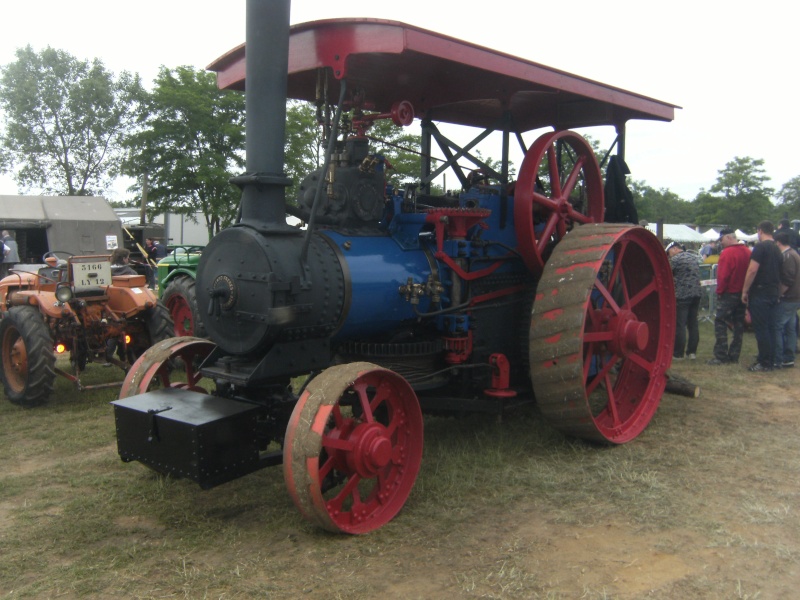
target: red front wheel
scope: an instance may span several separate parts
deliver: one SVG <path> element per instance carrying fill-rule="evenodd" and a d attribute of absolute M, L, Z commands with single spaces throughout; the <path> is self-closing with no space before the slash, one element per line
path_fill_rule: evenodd
<path fill-rule="evenodd" d="M 307 519 L 330 531 L 357 534 L 375 530 L 387 523 L 399 512 L 409 496 L 420 467 L 423 442 L 423 422 L 418 400 L 410 385 L 396 373 L 369 363 L 360 362 L 331 367 L 311 381 L 296 404 L 287 428 L 284 450 L 284 476 L 293 501 Z"/>
<path fill-rule="evenodd" d="M 144 393 L 153 388 L 177 388 L 205 393 L 209 391 L 199 385 L 202 376 L 198 367 L 216 346 L 208 340 L 190 337 L 176 337 L 166 339 L 152 346 L 143 353 L 130 368 L 124 381 L 119 395 L 120 399 Z"/>

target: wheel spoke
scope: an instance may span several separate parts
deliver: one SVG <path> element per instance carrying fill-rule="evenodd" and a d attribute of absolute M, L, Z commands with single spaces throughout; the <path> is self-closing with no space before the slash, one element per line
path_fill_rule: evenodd
<path fill-rule="evenodd" d="M 555 145 L 551 144 L 547 150 L 548 170 L 550 179 L 551 193 L 552 198 L 559 199 L 562 197 L 562 192 L 559 169 L 558 168 L 558 162 L 556 158 Z"/>
<path fill-rule="evenodd" d="M 341 412 L 340 406 L 338 403 L 333 405 L 332 413 L 334 420 L 335 428 L 340 430 L 343 429 L 344 421 L 345 420 Z"/>
<path fill-rule="evenodd" d="M 557 225 L 559 221 L 559 217 L 558 213 L 554 212 L 549 217 L 544 230 L 539 238 L 538 246 L 538 250 L 541 255 L 554 233 Z"/>
<path fill-rule="evenodd" d="M 607 408 L 612 417 L 613 427 L 619 427 L 621 423 L 616 400 L 612 383 L 607 373 L 606 372 L 605 379 L 607 396 L 608 396 Z"/>
<path fill-rule="evenodd" d="M 577 211 L 570 205 L 568 212 L 568 216 L 572 221 L 577 223 L 584 224 L 593 222 L 593 218 Z"/>
<path fill-rule="evenodd" d="M 648 373 L 652 373 L 654 369 L 654 363 L 647 360 L 639 354 L 635 353 L 631 353 L 625 358 L 643 369 Z"/>
<path fill-rule="evenodd" d="M 649 295 L 657 290 L 657 285 L 655 281 L 651 281 L 649 284 L 644 287 L 631 298 L 628 304 L 627 309 L 631 310 L 641 302 Z"/>
<path fill-rule="evenodd" d="M 361 419 L 366 422 L 375 422 L 373 411 L 374 409 L 370 402 L 367 391 L 367 386 L 366 382 L 353 384 L 353 388 L 356 392 L 358 396 L 359 402 L 362 412 Z"/>
<path fill-rule="evenodd" d="M 602 368 L 586 386 L 586 393 L 588 397 L 596 388 L 600 382 L 605 380 L 609 372 L 620 359 L 619 355 L 612 355 L 612 357 Z"/>
<path fill-rule="evenodd" d="M 588 332 L 585 334 L 583 339 L 584 343 L 606 342 L 613 340 L 614 336 L 613 332 L 609 331 L 595 331 L 591 332 Z"/>
<path fill-rule="evenodd" d="M 615 287 L 615 282 L 619 281 L 621 294 L 623 300 L 622 307 L 630 311 L 630 298 L 629 298 L 627 282 L 622 271 L 623 259 L 628 245 L 626 241 L 618 245 L 618 249 L 615 258 L 615 263 L 613 267 L 612 272 L 608 280 L 608 287 L 613 290 Z"/>
<path fill-rule="evenodd" d="M 623 242 L 614 247 L 615 252 L 613 268 L 608 280 L 609 281 L 609 285 L 611 288 L 618 277 L 619 277 L 622 272 L 623 259 L 625 255 L 625 252 L 628 246 L 628 242 Z M 622 278 L 620 282 L 624 283 L 624 278 Z"/>
<path fill-rule="evenodd" d="M 546 210 L 551 212 L 556 210 L 559 204 L 551 198 L 535 191 L 532 196 L 532 200 L 534 204 Z"/>
<path fill-rule="evenodd" d="M 355 446 L 351 440 L 338 438 L 327 435 L 323 437 L 322 445 L 326 450 L 333 451 L 337 450 L 349 452 L 353 450 Z"/>
<path fill-rule="evenodd" d="M 595 289 L 600 292 L 603 297 L 607 302 L 609 306 L 614 313 L 617 314 L 621 311 L 616 301 L 603 283 L 598 279 L 595 283 Z"/>
<path fill-rule="evenodd" d="M 585 157 L 579 156 L 572 170 L 563 184 L 563 191 L 559 198 L 568 199 L 577 184 L 586 161 Z"/>
<path fill-rule="evenodd" d="M 353 512 L 362 504 L 360 496 L 358 492 L 358 485 L 362 478 L 355 472 L 349 478 L 341 490 L 332 498 L 326 504 L 337 511 L 341 511 L 345 501 L 352 496 L 353 502 L 350 511 Z"/>
<path fill-rule="evenodd" d="M 322 465 L 319 467 L 318 472 L 319 481 L 323 481 L 332 471 L 335 465 L 335 461 L 331 455 L 328 455 L 324 460 Z"/>

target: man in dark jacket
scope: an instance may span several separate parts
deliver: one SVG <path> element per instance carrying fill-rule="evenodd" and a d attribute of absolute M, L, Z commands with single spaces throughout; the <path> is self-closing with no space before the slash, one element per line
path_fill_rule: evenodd
<path fill-rule="evenodd" d="M 776 309 L 775 328 L 775 344 L 774 367 L 780 368 L 794 367 L 797 344 L 797 312 L 800 308 L 800 254 L 790 246 L 790 236 L 784 231 L 775 234 L 775 242 L 783 256 L 780 277 L 780 299 Z"/>
<path fill-rule="evenodd" d="M 797 233 L 791 227 L 791 222 L 787 219 L 782 219 L 779 223 L 779 227 L 776 229 L 775 233 L 776 237 L 778 233 L 787 233 L 789 241 L 788 245 L 797 251 L 799 247 L 798 244 L 799 242 Z"/>
<path fill-rule="evenodd" d="M 147 284 L 151 289 L 155 289 L 155 281 L 156 269 L 154 266 L 158 261 L 156 255 L 157 249 L 153 239 L 148 237 L 145 241 L 145 247 L 147 268 L 146 270 Z"/>
<path fill-rule="evenodd" d="M 748 370 L 756 372 L 764 372 L 773 370 L 775 343 L 775 328 L 776 306 L 778 302 L 782 254 L 773 240 L 774 227 L 771 221 L 762 221 L 758 226 L 757 231 L 759 242 L 754 246 L 742 290 L 742 302 L 748 305 L 758 348 L 757 360 Z"/>

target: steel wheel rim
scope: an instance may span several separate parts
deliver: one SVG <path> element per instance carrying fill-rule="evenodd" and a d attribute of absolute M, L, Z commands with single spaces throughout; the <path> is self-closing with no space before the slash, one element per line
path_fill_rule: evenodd
<path fill-rule="evenodd" d="M 120 399 L 144 393 L 153 388 L 174 388 L 207 393 L 206 389 L 197 384 L 203 378 L 197 366 L 211 353 L 215 346 L 212 342 L 200 338 L 184 337 L 176 337 L 161 341 L 144 352 L 131 367 L 126 376 L 119 395 Z M 179 370 L 185 379 L 175 382 L 175 375 Z"/>
<path fill-rule="evenodd" d="M 519 246 L 523 259 L 530 271 L 537 274 L 541 272 L 552 248 L 575 224 L 597 223 L 602 222 L 604 215 L 604 203 L 602 177 L 592 148 L 584 138 L 575 132 L 565 130 L 547 133 L 539 137 L 525 155 L 515 187 L 514 200 L 515 228 Z M 575 160 L 565 170 L 566 176 L 560 172 L 556 150 L 557 144 L 566 145 L 574 154 Z M 544 163 L 549 177 L 548 190 L 541 189 L 538 183 L 540 168 Z M 575 194 L 579 190 L 585 198 L 583 208 L 575 201 Z"/>
<path fill-rule="evenodd" d="M 554 253 L 539 284 L 531 326 L 531 376 L 537 400 L 544 415 L 558 428 L 573 435 L 598 441 L 624 443 L 635 438 L 646 428 L 656 411 L 666 384 L 666 372 L 670 365 L 674 340 L 675 304 L 671 272 L 661 245 L 653 235 L 639 227 L 608 225 L 589 225 L 575 230 Z"/>
<path fill-rule="evenodd" d="M 390 521 L 402 509 L 415 481 L 422 458 L 422 416 L 416 396 L 408 383 L 396 373 L 369 363 L 354 363 L 330 368 L 311 381 L 298 401 L 288 425 L 284 449 L 284 475 L 292 500 L 307 519 L 330 531 L 358 534 L 375 530 Z M 348 403 L 351 399 L 357 402 L 355 411 Z"/>

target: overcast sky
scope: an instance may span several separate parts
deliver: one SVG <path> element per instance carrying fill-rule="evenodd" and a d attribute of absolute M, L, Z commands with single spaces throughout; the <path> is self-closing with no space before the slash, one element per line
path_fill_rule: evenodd
<path fill-rule="evenodd" d="M 291 23 L 338 17 L 366 17 L 392 19 L 416 25 L 681 106 L 673 123 L 628 122 L 626 158 L 634 178 L 656 188 L 668 188 L 688 201 L 715 182 L 719 171 L 736 156 L 764 159 L 771 186 L 777 190 L 800 173 L 800 162 L 796 148 L 800 122 L 794 115 L 798 104 L 797 31 L 800 8 L 792 3 L 775 0 L 743 3 L 701 0 L 654 3 L 640 0 L 548 2 L 472 1 L 454 3 L 432 0 L 369 3 L 293 0 Z M 245 39 L 245 0 L 138 0 L 127 2 L 101 0 L 16 0 L 2 3 L 3 32 L 0 36 L 0 66 L 13 62 L 15 49 L 29 44 L 38 51 L 49 45 L 83 59 L 101 58 L 110 71 L 137 71 L 149 86 L 161 65 L 203 67 Z M 0 176 L 0 194 L 17 194 L 16 186 L 8 177 Z"/>

